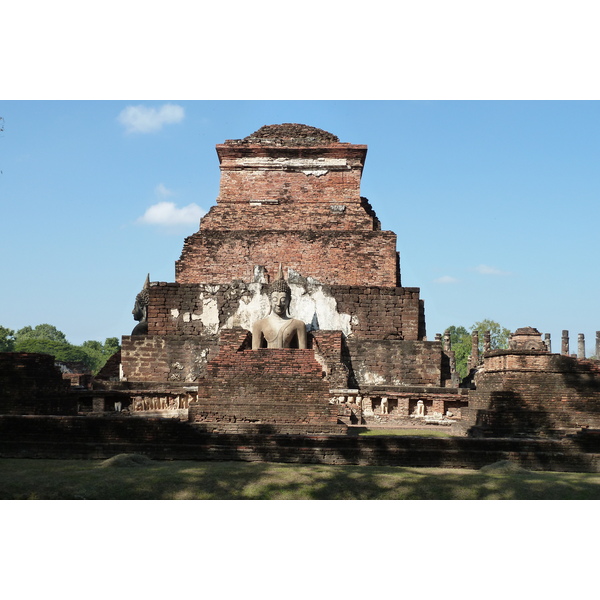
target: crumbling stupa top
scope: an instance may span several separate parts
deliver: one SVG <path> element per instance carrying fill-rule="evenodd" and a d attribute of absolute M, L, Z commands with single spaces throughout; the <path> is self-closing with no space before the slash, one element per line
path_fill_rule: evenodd
<path fill-rule="evenodd" d="M 526 327 L 518 328 L 513 335 L 536 335 L 538 336 L 542 334 L 537 330 L 537 329 L 530 326 Z"/>
<path fill-rule="evenodd" d="M 225 144 L 256 144 L 274 146 L 319 146 L 325 144 L 336 144 L 340 142 L 338 137 L 324 130 L 314 127 L 301 124 L 289 123 L 266 125 L 241 140 L 226 140 Z"/>

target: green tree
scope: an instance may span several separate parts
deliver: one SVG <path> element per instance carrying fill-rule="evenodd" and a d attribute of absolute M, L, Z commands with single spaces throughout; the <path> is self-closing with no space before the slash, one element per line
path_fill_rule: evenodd
<path fill-rule="evenodd" d="M 508 341 L 511 334 L 510 330 L 501 326 L 499 323 L 488 319 L 483 320 L 475 323 L 471 328 L 471 332 L 478 331 L 479 335 L 479 346 L 480 352 L 483 352 L 483 347 L 484 333 L 490 330 L 490 349 L 492 350 L 508 348 Z"/>
<path fill-rule="evenodd" d="M 0 326 L 0 352 L 13 352 L 15 343 L 14 331 L 10 329 Z"/>
<path fill-rule="evenodd" d="M 70 344 L 67 340 L 65 334 L 52 325 L 48 324 L 41 324 L 34 327 L 26 326 L 16 332 L 13 348 L 20 352 L 44 353 L 53 355 L 57 361 L 66 362 L 80 362 L 95 375 L 102 368 L 110 356 L 120 349 L 119 341 L 117 337 L 106 338 L 105 343 L 93 340 L 86 341 L 80 346 Z M 2 347 L 2 328 L 0 332 L 0 350 Z"/>
<path fill-rule="evenodd" d="M 479 338 L 479 351 L 483 354 L 484 346 L 484 336 L 485 332 L 490 331 L 490 346 L 491 350 L 508 348 L 508 340 L 511 332 L 496 322 L 485 318 L 484 320 L 474 323 L 469 331 L 463 326 L 452 326 L 446 329 L 449 331 L 451 340 L 451 347 L 455 354 L 457 371 L 462 379 L 468 374 L 467 365 L 468 359 L 471 354 L 472 346 L 472 333 L 478 330 Z"/>
<path fill-rule="evenodd" d="M 90 340 L 86 341 L 82 344 L 81 348 L 88 356 L 93 365 L 92 372 L 95 374 L 103 367 L 108 359 L 116 352 L 120 349 L 118 338 L 115 337 L 111 338 L 106 338 L 104 345 L 98 341 Z"/>
<path fill-rule="evenodd" d="M 109 357 L 118 352 L 121 348 L 118 337 L 111 337 L 106 339 L 104 345 L 104 353 Z"/>
<path fill-rule="evenodd" d="M 70 344 L 52 340 L 31 338 L 18 339 L 15 344 L 15 349 L 20 352 L 37 353 L 51 354 L 57 361 L 66 362 L 81 362 L 88 369 L 93 370 L 94 364 L 89 355 L 81 348 Z"/>
<path fill-rule="evenodd" d="M 80 348 L 86 355 L 93 373 L 98 372 L 102 367 L 106 361 L 103 351 L 102 345 L 99 341 L 88 340 L 83 343 Z"/>
<path fill-rule="evenodd" d="M 467 363 L 471 350 L 472 344 L 470 332 L 463 326 L 452 326 L 446 329 L 450 332 L 451 349 L 455 352 L 456 368 L 461 378 L 464 378 L 467 374 Z"/>
<path fill-rule="evenodd" d="M 68 343 L 65 334 L 52 325 L 48 324 L 41 324 L 32 328 L 31 326 L 27 326 L 17 331 L 16 336 L 17 341 L 28 339 L 40 339 L 59 342 L 62 343 Z"/>

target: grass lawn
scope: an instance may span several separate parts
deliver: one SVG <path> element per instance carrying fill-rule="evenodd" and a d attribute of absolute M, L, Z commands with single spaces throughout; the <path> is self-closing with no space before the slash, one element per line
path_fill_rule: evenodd
<path fill-rule="evenodd" d="M 482 499 L 600 499 L 600 474 L 515 471 L 509 469 L 488 472 L 462 469 L 316 465 L 298 465 L 271 463 L 173 461 L 166 462 L 151 461 L 142 457 L 135 463 L 135 455 L 121 455 L 105 461 L 22 459 L 0 459 L 0 499 L 215 499 L 408 499 L 412 500 L 433 499 L 475 500 Z"/>

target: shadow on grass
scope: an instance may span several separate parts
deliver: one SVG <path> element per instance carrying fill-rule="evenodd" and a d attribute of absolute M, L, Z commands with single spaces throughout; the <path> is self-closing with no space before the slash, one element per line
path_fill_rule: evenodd
<path fill-rule="evenodd" d="M 492 473 L 463 469 L 316 465 L 296 465 L 268 463 L 171 461 L 126 468 L 100 468 L 101 461 L 0 459 L 0 499 L 209 499 L 213 500 L 242 499 L 369 499 L 407 500 L 448 499 L 456 500 L 515 499 L 600 499 L 600 475 L 591 473 L 523 472 L 515 473 Z"/>

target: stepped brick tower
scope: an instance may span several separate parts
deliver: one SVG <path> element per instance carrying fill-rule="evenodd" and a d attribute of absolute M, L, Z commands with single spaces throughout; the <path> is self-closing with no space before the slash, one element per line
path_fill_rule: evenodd
<path fill-rule="evenodd" d="M 256 265 L 270 274 L 276 274 L 279 261 L 294 272 L 328 285 L 360 285 L 393 287 L 399 285 L 395 234 L 380 231 L 379 222 L 366 199 L 360 197 L 360 182 L 367 150 L 365 146 L 340 143 L 336 137 L 321 130 L 301 125 L 265 126 L 244 140 L 229 140 L 217 147 L 221 171 L 220 193 L 216 204 L 202 220 L 201 230 L 186 240 L 182 256 L 176 267 L 178 283 L 202 283 L 234 280 L 251 281 Z"/>
<path fill-rule="evenodd" d="M 216 204 L 201 220 L 199 231 L 185 240 L 174 283 L 152 282 L 145 286 L 147 334 L 123 337 L 122 381 L 143 395 L 154 388 L 172 396 L 185 389 L 194 406 L 196 420 L 217 418 L 227 388 L 228 419 L 237 422 L 244 419 L 231 403 L 231 382 L 235 372 L 236 389 L 244 388 L 244 378 L 235 368 L 235 352 L 241 365 L 251 365 L 253 382 L 261 371 L 273 377 L 277 364 L 296 363 L 295 383 L 287 388 L 298 402 L 303 393 L 297 389 L 305 369 L 312 400 L 335 390 L 353 390 L 357 394 L 388 394 L 415 386 L 436 389 L 452 385 L 448 357 L 440 342 L 426 342 L 424 311 L 418 288 L 402 287 L 395 233 L 383 230 L 368 200 L 360 195 L 360 183 L 367 151 L 366 146 L 340 142 L 336 136 L 317 128 L 296 124 L 267 125 L 245 138 L 216 145 L 221 171 L 220 191 Z M 307 325 L 307 350 L 252 350 L 251 333 L 254 324 L 270 312 L 269 286 L 278 278 L 280 264 L 289 290 L 289 315 Z M 264 409 L 275 388 L 259 387 L 250 392 L 262 408 L 253 411 L 253 422 L 269 422 Z M 408 415 L 409 399 L 391 407 Z M 250 398 L 243 393 L 234 404 L 249 407 Z M 223 381 L 225 364 L 231 373 L 227 385 Z M 320 365 L 319 386 L 315 379 L 315 365 Z M 211 407 L 203 412 L 197 406 L 203 402 Z M 298 422 L 310 423 L 311 419 L 298 417 Z M 193 395 L 198 385 L 197 403 Z M 277 421 L 290 423 L 287 417 Z"/>

